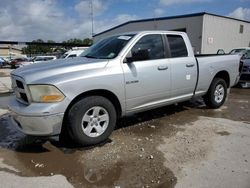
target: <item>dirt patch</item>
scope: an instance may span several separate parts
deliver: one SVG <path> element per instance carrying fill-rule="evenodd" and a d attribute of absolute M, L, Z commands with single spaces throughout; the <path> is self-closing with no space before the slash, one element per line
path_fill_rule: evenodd
<path fill-rule="evenodd" d="M 218 134 L 222 136 L 227 136 L 231 134 L 232 133 L 230 133 L 226 131 L 221 131 L 219 132 L 215 132 Z"/>
<path fill-rule="evenodd" d="M 158 150 L 164 153 L 165 160 L 164 165 L 173 171 L 178 180 L 176 187 L 185 187 L 188 182 L 188 187 L 195 187 L 202 184 L 203 181 L 208 181 L 207 177 L 214 180 L 218 179 L 218 176 L 223 177 L 231 177 L 231 173 L 234 172 L 231 168 L 237 168 L 238 172 L 242 174 L 243 179 L 248 178 L 245 170 L 247 167 L 241 164 L 246 162 L 245 157 L 250 153 L 242 148 L 241 154 L 238 154 L 240 142 L 242 142 L 242 147 L 246 148 L 249 143 L 249 139 L 246 138 L 249 131 L 249 125 L 240 122 L 219 118 L 199 117 L 199 119 L 192 123 L 188 123 L 182 126 L 184 130 L 177 132 L 175 136 L 166 138 L 164 138 L 164 142 L 158 146 Z M 217 185 L 221 183 L 215 181 L 205 185 Z M 237 167 L 236 162 L 236 158 L 238 164 L 243 166 L 244 168 L 240 170 Z M 216 172 L 221 172 L 217 175 L 210 173 L 214 170 Z M 205 174 L 199 176 L 199 169 Z M 192 174 L 196 174 L 194 180 L 190 181 L 192 178 Z M 234 155 L 238 155 L 242 158 L 240 160 Z M 226 180 L 223 184 L 230 184 Z M 205 186 L 208 187 L 219 187 L 217 186 Z M 230 138 L 226 137 L 220 137 L 223 136 L 230 136 Z M 233 144 L 234 149 L 230 150 Z M 229 186 L 221 186 L 225 188 Z M 243 181 L 242 184 L 247 183 Z M 216 170 L 212 169 L 213 166 Z M 218 160 L 222 160 L 219 163 Z M 227 174 L 223 174 L 222 171 Z"/>
<path fill-rule="evenodd" d="M 7 68 L 3 68 L 1 69 L 0 70 L 0 77 L 6 77 L 10 76 L 10 73 L 14 70 L 12 69 Z"/>
<path fill-rule="evenodd" d="M 21 142 L 23 135 L 19 135 L 16 131 L 10 128 L 8 117 L 6 116 L 0 120 L 0 147 L 2 147 L 0 154 L 0 158 L 3 158 L 2 163 L 11 166 L 21 172 L 11 172 L 14 174 L 25 177 L 52 176 L 60 174 L 66 177 L 68 181 L 76 187 L 159 187 L 167 188 L 168 187 L 174 187 L 182 177 L 186 175 L 182 170 L 187 164 L 200 164 L 199 162 L 207 159 L 213 147 L 213 139 L 219 137 L 223 139 L 229 138 L 220 136 L 218 134 L 233 133 L 231 130 L 227 130 L 224 126 L 228 122 L 222 121 L 218 118 L 225 118 L 247 122 L 250 122 L 249 115 L 249 95 L 249 91 L 239 91 L 232 90 L 232 94 L 224 106 L 218 110 L 207 109 L 202 100 L 193 101 L 186 103 L 164 107 L 119 120 L 117 128 L 110 137 L 111 141 L 103 145 L 90 148 L 67 148 L 61 145 L 56 142 L 52 143 L 48 142 L 40 146 L 33 148 L 28 146 L 25 150 L 15 150 L 16 146 Z M 212 121 L 208 118 L 199 118 L 199 116 L 206 116 L 216 118 L 216 121 Z M 6 171 L 6 168 L 0 170 Z"/>
<path fill-rule="evenodd" d="M 3 72 L 0 72 L 0 77 L 4 77 L 8 75 L 7 74 Z"/>
<path fill-rule="evenodd" d="M 184 176 L 182 173 L 183 164 L 195 162 L 206 159 L 209 152 L 212 148 L 212 141 L 218 131 L 218 128 L 214 126 L 211 126 L 210 122 L 206 121 L 206 118 L 201 118 L 192 124 L 187 124 L 183 125 L 184 131 L 178 132 L 174 137 L 164 138 L 164 143 L 159 145 L 158 150 L 164 153 L 165 161 L 164 165 L 172 170 L 173 170 L 174 174 L 178 175 L 178 178 Z"/>
<path fill-rule="evenodd" d="M 231 88 L 230 93 L 228 96 L 228 98 L 223 106 L 218 109 L 208 109 L 204 103 L 202 99 L 197 99 L 186 102 L 181 105 L 185 106 L 183 107 L 188 109 L 189 113 L 198 116 L 204 116 L 216 118 L 222 118 L 229 119 L 235 121 L 241 121 L 250 122 L 250 115 L 249 117 L 250 111 L 250 99 L 249 94 L 250 96 L 250 90 L 248 89 L 239 89 Z"/>

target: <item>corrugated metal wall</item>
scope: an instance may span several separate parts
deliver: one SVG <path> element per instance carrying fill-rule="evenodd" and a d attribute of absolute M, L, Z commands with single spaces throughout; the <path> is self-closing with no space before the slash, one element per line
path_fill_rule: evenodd
<path fill-rule="evenodd" d="M 245 22 L 208 14 L 199 16 L 178 18 L 162 20 L 150 21 L 140 21 L 132 23 L 127 24 L 109 31 L 103 33 L 94 37 L 94 41 L 97 41 L 111 35 L 121 33 L 134 31 L 149 30 L 166 30 L 185 29 L 189 37 L 195 53 L 200 53 L 204 54 L 211 53 L 216 53 L 218 49 L 223 49 L 227 54 L 231 49 L 239 47 L 248 47 L 250 44 L 250 23 Z M 240 25 L 243 25 L 243 33 L 240 33 Z"/>
<path fill-rule="evenodd" d="M 196 52 L 200 53 L 201 52 L 202 30 L 202 17 L 204 16 L 195 16 L 197 17 L 193 17 L 179 18 L 166 20 L 152 21 L 138 22 L 134 23 L 130 23 L 117 28 L 102 34 L 95 36 L 94 39 L 95 42 L 108 36 L 120 33 L 135 31 L 148 30 L 169 30 L 182 29 L 186 28 L 186 31 L 190 39 L 195 51 Z"/>
<path fill-rule="evenodd" d="M 216 53 L 218 49 L 223 49 L 226 53 L 230 51 L 234 48 L 241 47 L 248 47 L 250 44 L 250 23 L 245 22 L 236 20 L 229 19 L 221 17 L 206 14 L 205 16 L 204 14 L 202 45 L 202 53 Z M 243 33 L 240 33 L 240 25 L 243 25 Z"/>

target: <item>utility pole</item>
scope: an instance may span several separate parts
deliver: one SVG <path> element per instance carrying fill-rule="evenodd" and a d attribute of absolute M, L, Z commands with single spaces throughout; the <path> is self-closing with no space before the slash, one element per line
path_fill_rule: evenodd
<path fill-rule="evenodd" d="M 90 6 L 91 14 L 90 12 L 91 19 L 91 23 L 92 33 L 91 34 L 93 39 L 94 33 L 94 17 L 93 4 L 93 0 L 90 0 Z"/>
<path fill-rule="evenodd" d="M 154 15 L 153 16 L 155 16 L 153 17 L 154 30 L 157 30 L 157 23 L 156 23 L 156 13 L 155 10 L 153 11 Z M 154 6 L 155 7 L 155 6 Z M 155 9 L 155 8 L 154 9 Z"/>

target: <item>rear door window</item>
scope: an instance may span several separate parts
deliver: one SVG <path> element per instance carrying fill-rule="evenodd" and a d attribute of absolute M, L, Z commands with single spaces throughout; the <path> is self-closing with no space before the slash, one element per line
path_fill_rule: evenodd
<path fill-rule="evenodd" d="M 171 56 L 172 58 L 183 57 L 187 57 L 188 55 L 188 53 L 186 45 L 184 40 L 182 36 L 178 35 L 167 35 L 167 37 L 170 49 Z"/>

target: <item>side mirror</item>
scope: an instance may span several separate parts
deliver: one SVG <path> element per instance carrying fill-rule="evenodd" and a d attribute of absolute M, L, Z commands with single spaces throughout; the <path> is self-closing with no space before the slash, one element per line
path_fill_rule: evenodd
<path fill-rule="evenodd" d="M 149 51 L 146 49 L 142 50 L 139 50 L 135 52 L 131 52 L 131 51 L 127 54 L 125 63 L 130 63 L 135 61 L 139 61 L 148 60 L 149 58 Z"/>
<path fill-rule="evenodd" d="M 132 53 L 130 50 L 126 56 L 125 61 L 124 59 L 124 63 L 132 63 L 133 61 Z"/>

